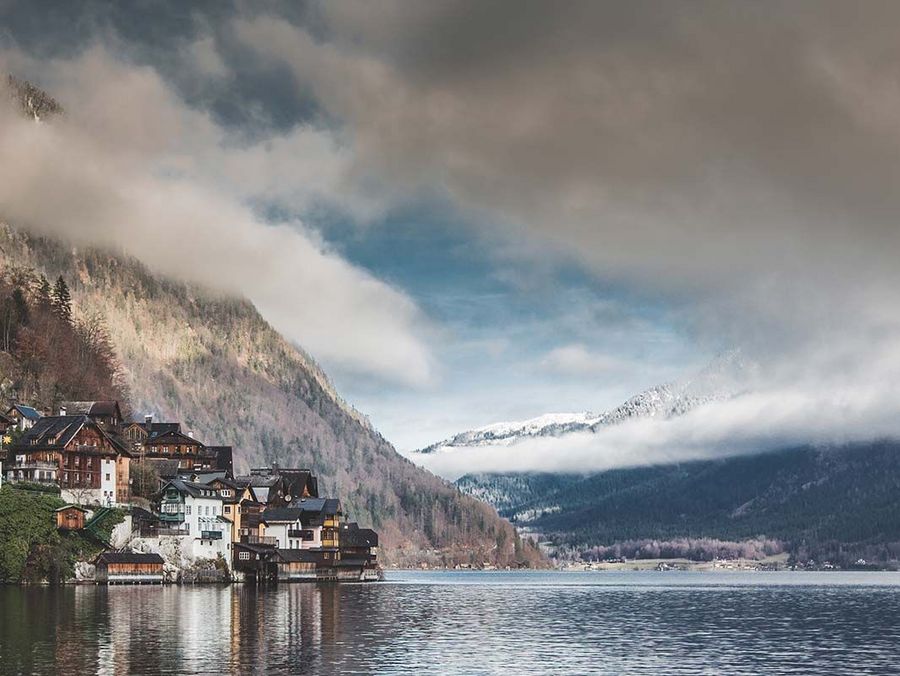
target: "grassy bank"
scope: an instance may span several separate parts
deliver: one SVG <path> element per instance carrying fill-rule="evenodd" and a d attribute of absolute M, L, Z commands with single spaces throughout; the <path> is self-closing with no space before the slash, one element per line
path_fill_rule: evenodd
<path fill-rule="evenodd" d="M 74 577 L 75 562 L 91 559 L 104 548 L 99 541 L 81 532 L 63 533 L 57 531 L 54 510 L 66 504 L 56 495 L 32 490 L 23 490 L 7 483 L 0 490 L 0 577 L 0 583 L 60 583 Z M 99 525 L 100 531 L 108 537 L 113 527 L 123 519 L 122 513 L 114 510 Z"/>

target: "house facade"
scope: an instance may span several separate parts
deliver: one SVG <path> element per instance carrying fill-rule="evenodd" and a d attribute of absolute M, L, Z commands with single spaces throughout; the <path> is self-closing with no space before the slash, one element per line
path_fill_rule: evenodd
<path fill-rule="evenodd" d="M 55 483 L 59 485 L 63 499 L 77 504 L 95 504 L 109 506 L 128 502 L 130 498 L 129 477 L 130 452 L 117 439 L 86 415 L 44 416 L 31 426 L 10 449 L 5 469 L 8 481 L 27 481 L 39 483 Z"/>

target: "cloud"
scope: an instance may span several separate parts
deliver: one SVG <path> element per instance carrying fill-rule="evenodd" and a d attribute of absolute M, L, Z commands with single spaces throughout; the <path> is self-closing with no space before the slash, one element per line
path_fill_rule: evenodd
<path fill-rule="evenodd" d="M 602 375 L 628 368 L 628 364 L 622 359 L 609 355 L 593 352 L 582 344 L 571 344 L 552 349 L 540 362 L 542 367 L 550 372 L 567 376 L 586 377 Z"/>
<path fill-rule="evenodd" d="M 90 49 L 74 59 L 34 62 L 21 54 L 7 53 L 5 60 L 29 71 L 37 71 L 68 112 L 50 123 L 34 124 L 5 109 L 0 120 L 0 199 L 4 218 L 15 224 L 69 239 L 76 243 L 122 247 L 160 273 L 249 297 L 276 328 L 330 366 L 417 386 L 432 378 L 433 358 L 425 338 L 430 331 L 427 320 L 408 296 L 347 262 L 297 219 L 274 222 L 260 218 L 248 204 L 256 196 L 265 196 L 267 190 L 308 202 L 341 187 L 341 149 L 326 132 L 302 128 L 272 139 L 236 147 L 227 133 L 205 114 L 186 106 L 153 69 L 122 63 L 102 48 Z"/>
<path fill-rule="evenodd" d="M 356 163 L 410 192 L 437 185 L 486 233 L 512 228 L 548 254 L 563 249 L 601 278 L 626 284 L 669 303 L 671 319 L 701 347 L 741 346 L 760 366 L 759 391 L 771 394 L 808 388 L 801 394 L 824 408 L 792 420 L 800 432 L 813 434 L 818 417 L 832 415 L 859 436 L 871 433 L 862 415 L 849 419 L 823 391 L 874 391 L 871 399 L 900 415 L 891 387 L 900 377 L 894 346 L 900 342 L 899 266 L 900 240 L 900 108 L 898 104 L 900 48 L 889 27 L 900 21 L 900 5 L 880 1 L 855 8 L 839 2 L 753 3 L 569 2 L 564 13 L 550 3 L 484 3 L 461 0 L 435 4 L 386 2 L 374 13 L 366 2 L 322 3 L 317 31 L 270 15 L 238 18 L 234 34 L 251 52 L 287 68 L 347 130 Z M 729 427 L 737 447 L 740 437 L 759 441 L 756 430 L 767 423 L 737 416 L 748 428 Z M 548 359 L 547 365 L 591 361 L 571 350 Z M 681 449 L 667 430 L 691 431 L 678 424 L 655 431 Z"/>
<path fill-rule="evenodd" d="M 805 387 L 791 387 L 746 393 L 727 400 L 710 402 L 679 417 L 632 419 L 594 432 L 572 433 L 559 437 L 531 437 L 514 444 L 449 449 L 435 454 L 414 456 L 414 461 L 451 481 L 474 472 L 545 472 L 590 473 L 619 468 L 674 463 L 763 452 L 809 444 L 831 444 L 899 436 L 900 426 L 894 402 L 900 394 L 900 387 L 896 383 L 890 388 L 850 387 L 816 393 Z"/>

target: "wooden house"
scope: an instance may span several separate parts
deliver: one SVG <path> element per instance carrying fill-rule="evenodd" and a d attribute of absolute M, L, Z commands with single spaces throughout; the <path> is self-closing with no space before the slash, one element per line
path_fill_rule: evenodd
<path fill-rule="evenodd" d="M 31 427 L 42 417 L 41 413 L 32 407 L 27 406 L 20 404 L 14 404 L 5 412 L 5 417 L 13 421 L 14 427 L 20 431 L 25 431 Z"/>
<path fill-rule="evenodd" d="M 84 528 L 87 510 L 76 505 L 67 505 L 55 510 L 57 530 L 68 531 L 80 530 Z"/>
<path fill-rule="evenodd" d="M 277 568 L 277 576 L 279 581 L 315 581 L 317 577 L 317 569 L 319 565 L 320 557 L 314 552 L 308 550 L 290 549 L 278 549 L 274 560 Z"/>
<path fill-rule="evenodd" d="M 147 553 L 104 552 L 95 559 L 95 579 L 98 583 L 115 584 L 162 584 L 164 561 L 160 554 Z"/>
<path fill-rule="evenodd" d="M 360 528 L 357 523 L 342 523 L 340 527 L 339 546 L 342 562 L 356 561 L 365 567 L 374 568 L 377 564 L 378 535 L 374 530 L 366 528 Z"/>
<path fill-rule="evenodd" d="M 44 416 L 34 423 L 9 450 L 14 462 L 6 463 L 7 478 L 13 481 L 28 481 L 58 484 L 65 499 L 82 504 L 109 505 L 126 502 L 130 499 L 129 478 L 130 452 L 118 438 L 85 415 Z"/>

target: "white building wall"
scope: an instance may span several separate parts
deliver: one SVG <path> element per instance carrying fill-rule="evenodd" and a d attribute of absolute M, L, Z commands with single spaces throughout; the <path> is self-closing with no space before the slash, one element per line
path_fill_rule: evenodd
<path fill-rule="evenodd" d="M 216 496 L 204 497 L 195 497 L 188 495 L 185 499 L 185 513 L 184 526 L 192 537 L 199 537 L 201 532 L 200 522 L 201 518 L 214 518 L 223 514 L 223 502 L 221 498 Z"/>
<path fill-rule="evenodd" d="M 265 532 L 266 536 L 276 537 L 278 541 L 278 547 L 288 549 L 309 549 L 321 547 L 321 543 L 322 527 L 315 527 L 307 528 L 303 527 L 300 521 L 293 523 L 287 523 L 267 524 Z M 303 540 L 299 538 L 293 538 L 289 537 L 289 530 L 312 530 L 313 540 Z"/>
<path fill-rule="evenodd" d="M 117 503 L 116 487 L 116 465 L 115 460 L 105 459 L 101 459 L 100 464 L 100 486 L 101 504 L 108 506 L 113 505 Z"/>

